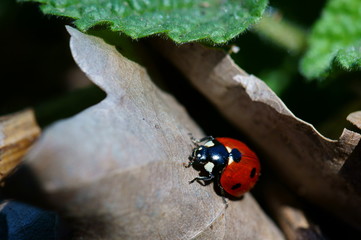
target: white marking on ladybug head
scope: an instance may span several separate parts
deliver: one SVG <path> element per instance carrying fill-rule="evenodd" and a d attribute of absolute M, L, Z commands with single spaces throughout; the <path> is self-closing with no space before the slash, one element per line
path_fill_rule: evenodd
<path fill-rule="evenodd" d="M 215 145 L 213 141 L 212 140 L 207 142 L 204 144 L 204 146 L 209 147 L 213 147 Z"/>
<path fill-rule="evenodd" d="M 231 154 L 232 148 L 228 147 L 227 147 L 226 148 L 229 154 L 230 152 Z"/>
<path fill-rule="evenodd" d="M 212 172 L 215 165 L 213 164 L 215 163 L 209 162 L 208 163 L 204 165 L 204 169 L 208 172 Z"/>
<path fill-rule="evenodd" d="M 201 154 L 198 153 L 197 156 L 199 159 L 201 156 Z"/>

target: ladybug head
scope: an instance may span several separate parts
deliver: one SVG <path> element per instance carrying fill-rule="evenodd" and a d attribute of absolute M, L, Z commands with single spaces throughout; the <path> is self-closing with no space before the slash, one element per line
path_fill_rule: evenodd
<path fill-rule="evenodd" d="M 199 146 L 199 147 L 194 148 L 192 154 L 189 158 L 189 159 L 192 163 L 193 167 L 197 169 L 198 168 L 202 168 L 208 161 L 209 163 L 208 156 L 208 148 L 203 146 Z"/>
<path fill-rule="evenodd" d="M 229 154 L 225 146 L 216 141 L 210 141 L 202 145 L 197 147 L 193 149 L 192 155 L 189 157 L 190 163 L 195 169 L 201 171 L 212 172 L 215 174 L 223 169 L 227 165 L 228 161 Z"/>

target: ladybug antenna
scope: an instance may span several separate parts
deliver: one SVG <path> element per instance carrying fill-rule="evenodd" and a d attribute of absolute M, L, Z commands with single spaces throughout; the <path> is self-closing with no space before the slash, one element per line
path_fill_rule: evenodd
<path fill-rule="evenodd" d="M 197 146 L 200 146 L 199 143 L 209 141 L 213 141 L 215 138 L 212 136 L 207 136 L 200 139 L 197 139 L 195 138 L 190 134 L 191 141 Z"/>
<path fill-rule="evenodd" d="M 193 144 L 197 146 L 198 147 L 201 145 L 197 144 L 200 142 L 194 137 L 192 133 L 189 132 L 188 134 Z"/>

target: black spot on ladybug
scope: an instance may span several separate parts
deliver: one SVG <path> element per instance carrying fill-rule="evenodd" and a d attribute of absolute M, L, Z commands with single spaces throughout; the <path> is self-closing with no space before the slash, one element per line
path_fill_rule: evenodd
<path fill-rule="evenodd" d="M 242 157 L 242 154 L 241 153 L 238 149 L 235 148 L 231 150 L 230 155 L 232 157 L 233 161 L 238 163 L 238 161 L 239 163 Z"/>
<path fill-rule="evenodd" d="M 251 171 L 250 176 L 251 178 L 255 177 L 256 172 L 256 168 L 253 168 Z"/>
<path fill-rule="evenodd" d="M 238 183 L 234 185 L 230 188 L 233 190 L 235 190 L 241 187 L 243 185 L 240 183 Z"/>

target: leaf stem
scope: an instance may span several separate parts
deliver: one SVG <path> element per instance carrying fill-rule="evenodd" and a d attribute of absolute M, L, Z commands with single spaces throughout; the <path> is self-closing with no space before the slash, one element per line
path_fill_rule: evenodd
<path fill-rule="evenodd" d="M 252 29 L 258 34 L 282 48 L 293 54 L 298 55 L 304 52 L 306 45 L 307 34 L 305 30 L 293 23 L 287 20 L 277 11 L 271 10 L 264 14 L 264 16 Z"/>

